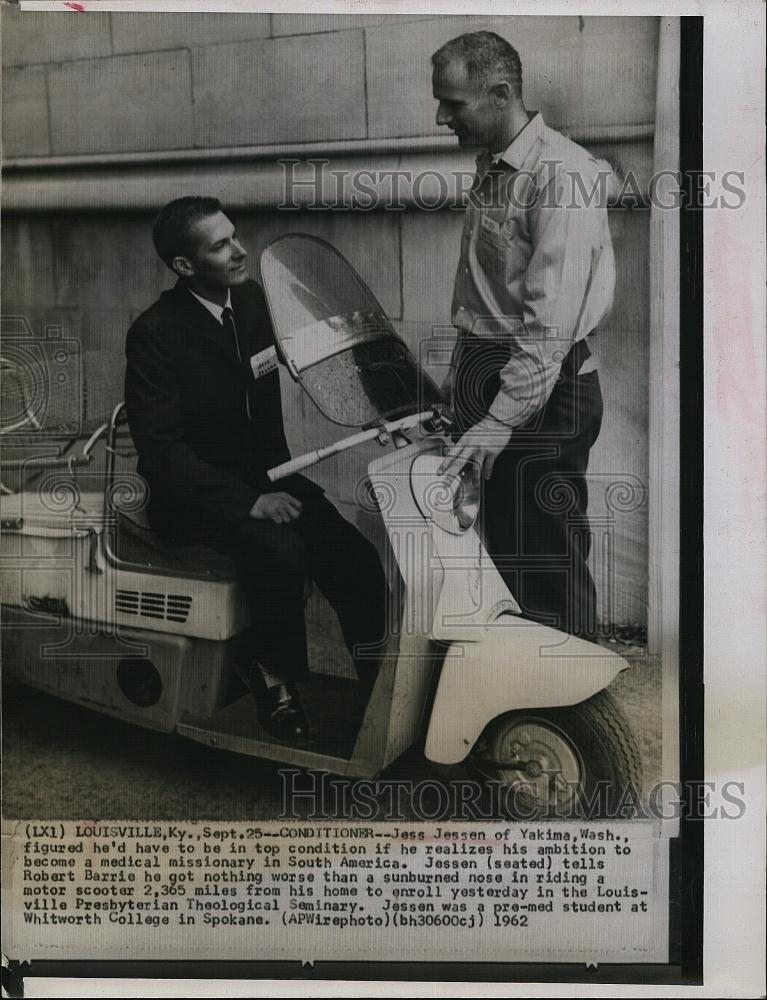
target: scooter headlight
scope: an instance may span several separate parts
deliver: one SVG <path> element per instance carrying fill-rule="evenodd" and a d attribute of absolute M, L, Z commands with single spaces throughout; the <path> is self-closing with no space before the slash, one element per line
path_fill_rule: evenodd
<path fill-rule="evenodd" d="M 454 535 L 461 535 L 471 528 L 478 517 L 480 502 L 481 468 L 473 463 L 466 464 L 459 475 L 440 475 L 438 470 L 444 459 L 444 454 L 432 452 L 420 455 L 414 460 L 410 474 L 410 483 L 414 498 L 423 516 L 443 530 Z"/>
<path fill-rule="evenodd" d="M 467 463 L 458 477 L 453 498 L 452 511 L 461 533 L 468 530 L 475 524 L 479 512 L 481 475 L 479 467 L 474 463 Z"/>

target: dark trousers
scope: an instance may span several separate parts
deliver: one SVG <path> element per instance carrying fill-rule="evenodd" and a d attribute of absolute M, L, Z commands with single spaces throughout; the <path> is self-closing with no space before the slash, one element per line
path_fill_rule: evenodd
<path fill-rule="evenodd" d="M 588 490 L 585 476 L 590 450 L 600 431 L 603 407 L 597 372 L 577 376 L 577 370 L 590 353 L 585 341 L 579 341 L 565 359 L 558 380 L 544 409 L 515 430 L 507 446 L 496 459 L 490 480 L 486 482 L 483 503 L 483 529 L 489 553 L 525 616 L 587 639 L 597 638 L 596 589 L 587 562 L 592 541 L 587 516 Z M 508 350 L 501 342 L 485 340 L 462 334 L 455 350 L 454 410 L 461 433 L 485 415 L 500 388 L 500 372 L 508 359 Z"/>
<path fill-rule="evenodd" d="M 305 680 L 309 678 L 303 596 L 305 579 L 309 577 L 315 582 L 337 614 L 345 641 L 361 678 L 368 679 L 375 670 L 375 652 L 383 649 L 389 592 L 377 552 L 353 525 L 346 521 L 323 495 L 304 499 L 301 516 L 289 524 L 279 525 L 269 520 L 248 519 L 237 525 L 226 540 L 209 542 L 234 561 L 250 607 L 252 627 L 247 638 L 248 654 L 270 672 L 286 680 Z"/>

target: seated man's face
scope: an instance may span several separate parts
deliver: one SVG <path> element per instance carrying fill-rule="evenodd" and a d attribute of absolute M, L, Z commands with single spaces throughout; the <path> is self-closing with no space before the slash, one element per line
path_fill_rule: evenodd
<path fill-rule="evenodd" d="M 193 269 L 195 278 L 201 286 L 222 290 L 244 283 L 248 278 L 248 274 L 246 262 L 247 252 L 238 239 L 233 225 L 222 211 L 199 220 L 193 227 L 190 234 L 190 248 L 187 258 Z"/>

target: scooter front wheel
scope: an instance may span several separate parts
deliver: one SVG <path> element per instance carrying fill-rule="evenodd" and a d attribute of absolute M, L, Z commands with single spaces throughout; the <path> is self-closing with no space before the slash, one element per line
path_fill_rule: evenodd
<path fill-rule="evenodd" d="M 603 690 L 585 702 L 563 708 L 513 711 L 498 717 L 487 725 L 468 762 L 485 783 L 494 811 L 515 819 L 556 818 L 591 819 L 629 817 L 638 803 L 642 788 L 641 759 L 628 723 L 611 695 Z"/>

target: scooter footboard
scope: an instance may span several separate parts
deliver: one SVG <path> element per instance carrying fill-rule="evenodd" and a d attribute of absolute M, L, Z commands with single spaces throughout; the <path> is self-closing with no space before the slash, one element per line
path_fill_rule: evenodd
<path fill-rule="evenodd" d="M 608 686 L 629 664 L 616 653 L 598 645 L 524 619 L 505 616 L 484 630 L 479 642 L 474 629 L 465 642 L 456 641 L 451 644 L 443 665 L 430 719 L 425 747 L 425 756 L 437 764 L 455 764 L 464 760 L 489 722 L 505 712 L 521 709 L 566 706 L 582 702 Z"/>

